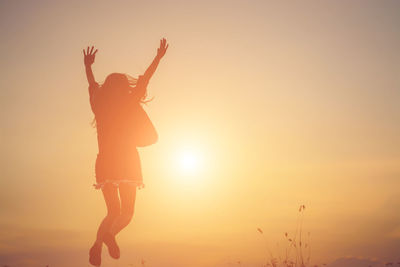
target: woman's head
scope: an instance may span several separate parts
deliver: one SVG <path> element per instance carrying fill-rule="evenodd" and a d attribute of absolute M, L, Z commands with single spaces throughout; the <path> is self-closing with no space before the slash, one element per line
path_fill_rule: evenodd
<path fill-rule="evenodd" d="M 135 92 L 137 83 L 137 79 L 123 73 L 110 73 L 106 78 L 104 82 L 101 86 L 97 100 L 97 105 L 99 109 L 105 112 L 113 112 L 117 111 L 126 106 L 126 104 L 130 105 L 133 103 L 130 101 L 126 101 L 129 99 L 135 99 Z M 147 94 L 146 91 L 143 96 L 136 99 L 140 103 L 146 103 L 152 100 L 146 100 Z M 95 128 L 96 123 L 96 119 L 94 119 L 92 123 Z M 131 95 L 133 98 L 128 97 Z"/>
<path fill-rule="evenodd" d="M 128 74 L 120 73 L 110 73 L 106 78 L 101 88 L 104 96 L 111 101 L 114 102 L 118 99 L 122 101 L 126 98 L 126 96 L 131 94 L 136 96 L 138 96 L 137 100 L 142 103 L 147 103 L 153 99 L 147 100 L 147 89 L 142 93 L 140 89 L 138 92 L 135 92 L 137 88 L 138 79 L 134 78 Z"/>
<path fill-rule="evenodd" d="M 120 73 L 110 73 L 112 74 L 108 75 L 105 81 L 102 86 L 102 88 L 105 92 L 106 93 L 112 95 L 123 95 L 129 93 L 131 93 L 134 88 L 136 84 L 136 79 L 126 74 Z"/>
<path fill-rule="evenodd" d="M 126 74 L 120 73 L 110 73 L 106 78 L 100 89 L 98 94 L 95 98 L 98 114 L 116 114 L 122 110 L 123 110 L 130 101 L 128 101 L 129 95 L 133 93 L 136 85 L 136 79 Z M 92 123 L 94 127 L 96 124 L 96 117 Z"/>

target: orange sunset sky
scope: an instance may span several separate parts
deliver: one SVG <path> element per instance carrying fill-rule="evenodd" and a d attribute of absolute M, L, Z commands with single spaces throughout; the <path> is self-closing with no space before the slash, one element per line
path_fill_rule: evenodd
<path fill-rule="evenodd" d="M 342 257 L 363 259 L 367 262 L 400 261 L 400 1 L 255 1 L 216 0 L 76 1 L 4 1 L 0 2 L 0 81 L 1 95 L 0 266 L 88 266 L 87 255 L 98 226 L 106 211 L 102 195 L 91 186 L 95 182 L 94 165 L 97 152 L 96 130 L 91 127 L 92 115 L 84 69 L 82 48 L 93 44 L 99 49 L 93 69 L 97 81 L 102 82 L 110 72 L 124 72 L 136 77 L 144 72 L 155 56 L 160 37 L 165 37 L 170 45 L 147 89 L 154 100 L 145 107 L 159 134 L 159 143 L 140 149 L 145 189 L 138 191 L 133 222 L 118 236 L 122 258 L 117 262 L 105 257 L 103 266 L 138 266 L 143 258 L 148 266 L 234 266 L 240 260 L 244 266 L 260 266 L 267 258 L 265 240 L 276 254 L 285 243 L 284 233 L 295 231 L 299 205 L 305 204 L 304 231 L 311 233 L 311 261 L 316 264 L 331 263 Z M 256 231 L 258 226 L 264 231 L 264 237 Z"/>

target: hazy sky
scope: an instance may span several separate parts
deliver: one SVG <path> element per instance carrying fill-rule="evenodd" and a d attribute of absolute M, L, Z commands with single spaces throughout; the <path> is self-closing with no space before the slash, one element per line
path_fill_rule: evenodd
<path fill-rule="evenodd" d="M 18 266 L 87 266 L 87 253 L 106 208 L 101 193 L 92 189 L 97 148 L 96 131 L 90 124 L 92 119 L 84 70 L 82 48 L 93 44 L 99 49 L 93 69 L 97 80 L 101 83 L 110 72 L 123 72 L 136 76 L 143 73 L 155 55 L 160 38 L 166 37 L 171 46 L 149 85 L 149 95 L 156 97 L 146 108 L 158 131 L 160 139 L 156 145 L 140 150 L 146 188 L 138 192 L 134 220 L 120 235 L 121 253 L 120 267 L 146 258 L 149 266 L 224 266 L 239 261 L 250 264 L 260 263 L 266 256 L 264 240 L 256 229 L 261 226 L 271 247 L 284 243 L 283 233 L 295 231 L 298 205 L 306 204 L 304 231 L 311 232 L 312 262 L 331 262 L 343 256 L 373 258 L 379 261 L 400 261 L 400 74 L 400 1 L 210 1 L 152 1 L 4 1 L 0 3 L 1 172 L 0 189 L 0 263 Z M 189 174 L 179 164 L 180 154 L 187 149 L 192 150 L 199 163 L 199 168 Z"/>

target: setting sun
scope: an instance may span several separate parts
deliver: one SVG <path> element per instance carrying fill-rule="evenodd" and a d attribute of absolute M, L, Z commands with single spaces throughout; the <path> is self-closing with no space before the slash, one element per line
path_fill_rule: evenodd
<path fill-rule="evenodd" d="M 187 148 L 180 150 L 177 156 L 177 162 L 178 168 L 180 172 L 187 175 L 190 174 L 192 175 L 197 173 L 202 170 L 203 161 L 201 153 L 197 150 L 192 148 L 190 149 Z"/>

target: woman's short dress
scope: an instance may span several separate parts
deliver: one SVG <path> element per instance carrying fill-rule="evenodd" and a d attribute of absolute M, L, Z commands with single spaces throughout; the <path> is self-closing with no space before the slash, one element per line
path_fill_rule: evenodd
<path fill-rule="evenodd" d="M 140 188 L 144 187 L 142 176 L 141 165 L 139 155 L 135 143 L 135 118 L 132 114 L 130 103 L 119 102 L 108 99 L 97 95 L 96 102 L 91 97 L 91 104 L 96 120 L 97 135 L 99 151 L 96 159 L 95 168 L 96 184 L 93 185 L 98 190 L 107 184 L 111 184 L 118 186 L 122 183 L 126 183 Z M 95 90 L 99 90 L 98 86 Z"/>
<path fill-rule="evenodd" d="M 142 176 L 140 160 L 139 155 L 137 150 L 136 150 L 128 155 L 122 153 L 120 154 L 116 154 L 98 153 L 97 156 L 95 166 L 96 184 L 94 184 L 95 188 L 98 189 L 102 188 L 106 184 L 110 183 L 118 187 L 120 183 L 127 183 L 140 188 L 144 187 Z"/>

